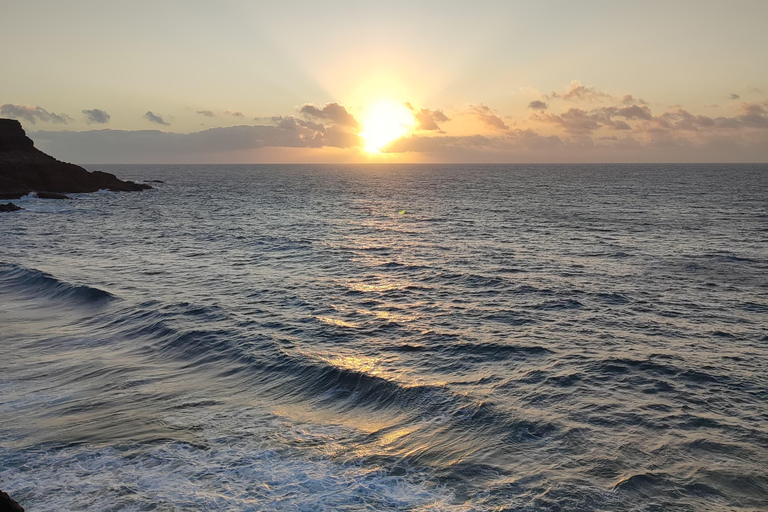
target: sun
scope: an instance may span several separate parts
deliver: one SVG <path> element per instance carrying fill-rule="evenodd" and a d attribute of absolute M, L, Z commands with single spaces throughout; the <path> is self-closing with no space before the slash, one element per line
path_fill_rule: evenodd
<path fill-rule="evenodd" d="M 371 153 L 380 153 L 382 148 L 391 142 L 409 133 L 416 124 L 413 114 L 403 103 L 389 100 L 381 100 L 370 105 L 362 116 L 362 131 L 359 135 L 365 140 L 364 150 Z"/>

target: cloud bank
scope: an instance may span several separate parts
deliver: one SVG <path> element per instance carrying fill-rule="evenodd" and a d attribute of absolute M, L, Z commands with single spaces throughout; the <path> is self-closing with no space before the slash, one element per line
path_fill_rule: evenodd
<path fill-rule="evenodd" d="M 31 132 L 30 135 L 44 151 L 70 161 L 85 163 L 141 163 L 164 162 L 194 163 L 200 161 L 231 162 L 233 154 L 248 154 L 238 161 L 254 161 L 253 152 L 266 148 L 288 148 L 307 149 L 330 148 L 360 148 L 363 143 L 359 136 L 335 125 L 326 126 L 291 117 L 273 118 L 274 125 L 246 125 L 216 128 L 190 133 L 176 133 L 157 130 L 135 130 L 45 131 Z"/>
<path fill-rule="evenodd" d="M 715 116 L 693 112 L 679 105 L 661 109 L 631 94 L 610 94 L 573 81 L 563 92 L 542 95 L 523 106 L 516 116 L 503 115 L 482 102 L 456 110 L 430 109 L 405 102 L 415 121 L 414 131 L 382 148 L 383 154 L 405 160 L 457 162 L 656 162 L 701 161 L 742 162 L 768 161 L 768 99 L 753 101 L 734 100 L 719 111 L 728 114 Z M 30 134 L 42 147 L 58 157 L 82 163 L 223 162 L 258 162 L 276 148 L 297 154 L 343 154 L 346 160 L 367 161 L 371 156 L 363 151 L 364 142 L 359 135 L 362 127 L 351 108 L 335 102 L 319 106 L 309 103 L 298 108 L 296 114 L 256 118 L 257 123 L 215 128 L 189 133 L 177 133 L 154 130 L 37 131 Z M 32 122 L 66 123 L 68 118 L 41 108 L 8 104 L 0 106 L 0 113 Z M 101 109 L 83 110 L 87 122 L 102 124 L 109 121 L 109 115 Z M 233 121 L 243 119 L 242 113 L 233 110 L 218 114 L 200 109 L 198 115 Z M 143 117 L 150 122 L 169 127 L 163 116 L 148 111 Z"/>

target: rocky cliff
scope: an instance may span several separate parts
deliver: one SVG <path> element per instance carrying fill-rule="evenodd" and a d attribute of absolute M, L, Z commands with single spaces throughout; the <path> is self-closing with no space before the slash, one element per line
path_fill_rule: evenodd
<path fill-rule="evenodd" d="M 90 172 L 77 165 L 61 162 L 35 148 L 32 140 L 28 138 L 18 121 L 9 119 L 0 119 L 0 199 L 9 199 L 18 198 L 31 192 L 76 193 L 94 192 L 100 189 L 108 189 L 114 191 L 137 191 L 151 188 L 149 185 L 120 180 L 113 174 L 102 172 Z"/>
<path fill-rule="evenodd" d="M 0 512 L 24 512 L 24 508 L 22 507 L 6 493 L 0 490 Z"/>

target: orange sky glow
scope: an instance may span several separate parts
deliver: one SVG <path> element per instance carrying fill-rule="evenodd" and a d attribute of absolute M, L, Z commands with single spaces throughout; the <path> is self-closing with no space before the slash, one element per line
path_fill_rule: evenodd
<path fill-rule="evenodd" d="M 0 97 L 0 117 L 18 118 L 40 149 L 77 163 L 433 162 L 768 162 L 768 71 L 762 62 L 768 49 L 768 37 L 761 24 L 768 16 L 768 3 L 740 1 L 727 5 L 712 1 L 588 2 L 578 5 L 560 0 L 546 3 L 481 1 L 474 5 L 427 1 L 368 5 L 342 0 L 321 7 L 305 1 L 291 7 L 232 0 L 216 3 L 171 1 L 160 3 L 139 0 L 128 7 L 77 0 L 65 5 L 48 0 L 29 0 L 4 7 L 7 19 L 32 19 L 41 11 L 34 34 L 23 24 L 10 24 L 0 35 L 0 43 L 10 51 Z"/>

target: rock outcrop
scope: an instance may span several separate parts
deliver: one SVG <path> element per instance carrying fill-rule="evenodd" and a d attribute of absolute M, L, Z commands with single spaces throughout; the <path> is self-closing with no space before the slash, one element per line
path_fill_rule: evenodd
<path fill-rule="evenodd" d="M 9 202 L 4 204 L 0 202 L 0 212 L 11 212 L 21 210 L 23 209 L 13 203 Z"/>
<path fill-rule="evenodd" d="M 5 492 L 0 491 L 0 512 L 24 512 L 24 509 Z"/>
<path fill-rule="evenodd" d="M 15 199 L 32 192 L 57 194 L 94 192 L 101 189 L 116 191 L 136 191 L 152 188 L 151 186 L 118 179 L 114 174 L 96 171 L 90 172 L 77 165 L 61 162 L 35 148 L 32 140 L 27 137 L 19 122 L 11 119 L 0 119 L 0 199 Z"/>

